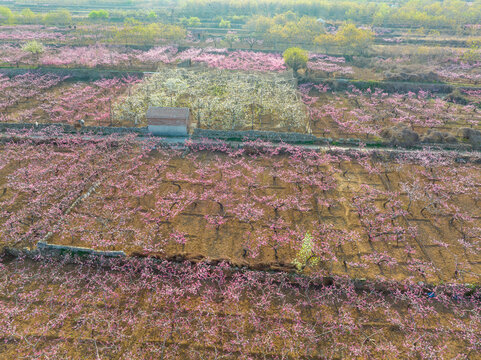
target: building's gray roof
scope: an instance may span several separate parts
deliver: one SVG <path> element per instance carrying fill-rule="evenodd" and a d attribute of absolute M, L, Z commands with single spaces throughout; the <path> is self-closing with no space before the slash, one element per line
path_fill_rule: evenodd
<path fill-rule="evenodd" d="M 189 108 L 166 107 L 149 107 L 146 114 L 147 119 L 151 118 L 155 119 L 156 118 L 181 119 L 189 119 Z"/>

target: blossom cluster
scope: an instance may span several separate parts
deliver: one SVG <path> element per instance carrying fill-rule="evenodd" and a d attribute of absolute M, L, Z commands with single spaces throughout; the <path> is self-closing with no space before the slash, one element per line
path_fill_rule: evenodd
<path fill-rule="evenodd" d="M 92 68 L 98 67 L 117 68 L 127 68 L 131 69 L 136 67 L 155 66 L 159 64 L 171 64 L 180 62 L 188 59 L 195 63 L 201 63 L 209 67 L 223 69 L 268 72 L 278 72 L 286 70 L 282 56 L 278 53 L 267 53 L 241 50 L 235 51 L 229 51 L 225 49 L 207 48 L 190 48 L 180 52 L 175 46 L 167 46 L 155 47 L 146 51 L 135 50 L 127 48 L 108 47 L 104 45 L 47 47 L 44 53 L 37 59 L 31 56 L 18 46 L 8 44 L 0 45 L 0 62 L 16 66 L 23 64 L 62 67 L 69 67 L 78 66 Z"/>

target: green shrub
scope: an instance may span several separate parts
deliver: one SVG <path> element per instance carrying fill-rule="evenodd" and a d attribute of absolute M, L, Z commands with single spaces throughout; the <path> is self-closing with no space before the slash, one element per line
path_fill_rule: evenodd
<path fill-rule="evenodd" d="M 293 47 L 287 49 L 283 54 L 283 58 L 286 65 L 292 69 L 297 72 L 300 68 L 305 68 L 308 60 L 308 52 L 300 48 Z"/>
<path fill-rule="evenodd" d="M 318 264 L 320 260 L 313 252 L 313 239 L 311 233 L 307 232 L 302 242 L 302 246 L 292 264 L 295 265 L 298 271 L 302 271 L 308 264 L 314 265 L 314 266 Z"/>
<path fill-rule="evenodd" d="M 109 15 L 108 11 L 102 9 L 100 10 L 95 10 L 90 12 L 88 16 L 88 18 L 92 20 L 106 19 L 110 16 Z"/>

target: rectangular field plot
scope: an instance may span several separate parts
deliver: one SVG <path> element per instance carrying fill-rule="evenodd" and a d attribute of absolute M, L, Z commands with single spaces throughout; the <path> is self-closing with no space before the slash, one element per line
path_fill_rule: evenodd
<path fill-rule="evenodd" d="M 200 265 L 144 262 L 110 263 L 110 267 L 100 267 L 88 263 L 68 264 L 53 261 L 37 262 L 26 260 L 3 261 L 0 257 L 0 268 L 5 276 L 0 277 L 0 304 L 3 315 L 0 320 L 0 356 L 4 358 L 22 358 L 34 353 L 38 356 L 75 359 L 122 358 L 135 359 L 158 358 L 184 358 L 193 359 L 221 357 L 227 359 L 272 359 L 280 357 L 309 359 L 330 358 L 354 358 L 361 351 L 373 358 L 411 358 L 432 356 L 451 357 L 475 353 L 480 331 L 480 319 L 473 310 L 477 305 L 476 294 L 469 294 L 466 287 L 437 288 L 429 294 L 422 286 L 410 284 L 409 289 L 390 284 L 387 291 L 375 289 L 361 291 L 352 281 L 344 279 L 330 285 L 287 275 L 247 271 L 236 272 L 229 268 Z"/>
<path fill-rule="evenodd" d="M 481 102 L 479 91 L 458 91 L 460 97 L 455 99 L 439 94 L 431 93 L 420 90 L 416 92 L 402 93 L 388 93 L 380 89 L 372 90 L 360 90 L 353 87 L 349 90 L 344 92 L 319 91 L 311 85 L 300 89 L 304 94 L 304 101 L 309 104 L 311 119 L 311 130 L 314 135 L 336 138 L 358 138 L 368 140 L 374 140 L 380 137 L 387 138 L 387 134 L 383 130 L 396 128 L 405 127 L 418 135 L 417 139 L 411 141 L 411 145 L 421 142 L 428 143 L 452 143 L 466 141 L 466 128 L 474 130 L 481 130 L 481 114 L 478 107 Z M 400 137 L 399 143 L 407 140 Z"/>
<path fill-rule="evenodd" d="M 57 229 L 61 224 L 60 220 L 63 214 L 69 211 L 73 203 L 96 183 L 110 167 L 126 154 L 136 152 L 127 150 L 115 140 L 106 139 L 102 140 L 83 142 L 78 138 L 65 135 L 62 139 L 52 140 L 43 140 L 40 135 L 37 139 L 28 140 L 19 138 L 12 142 L 8 142 L 0 148 L 0 230 L 2 246 L 13 246 L 18 247 L 27 246 L 32 247 L 50 231 Z"/>
<path fill-rule="evenodd" d="M 112 104 L 120 98 L 127 90 L 133 84 L 139 81 L 137 78 L 123 77 L 93 81 L 76 81 L 69 79 L 69 76 L 62 76 L 51 73 L 40 73 L 27 73 L 10 77 L 0 74 L 0 121 L 7 122 L 36 123 L 54 123 L 77 124 L 82 120 L 85 125 L 100 126 L 119 125 L 132 126 L 133 122 L 120 122 L 112 117 Z"/>
<path fill-rule="evenodd" d="M 126 138 L 83 143 L 45 144 L 40 148 L 27 144 L 7 144 L 3 151 L 8 154 L 2 181 L 6 194 L 1 200 L 4 209 L 3 243 L 33 246 L 49 232 L 54 234 L 48 241 L 56 244 L 82 246 L 102 250 L 124 250 L 127 254 L 148 255 L 163 258 L 224 260 L 236 265 L 257 268 L 272 268 L 326 275 L 347 275 L 358 278 L 412 279 L 433 282 L 476 282 L 480 273 L 479 249 L 480 243 L 479 191 L 480 177 L 479 164 L 474 162 L 458 163 L 447 154 L 427 155 L 421 152 L 403 154 L 396 160 L 373 160 L 368 153 L 354 151 L 334 154 L 308 151 L 294 147 L 246 147 L 236 150 L 221 146 L 214 151 L 201 151 L 195 146 L 183 150 L 161 149 L 153 151 L 145 144 Z"/>

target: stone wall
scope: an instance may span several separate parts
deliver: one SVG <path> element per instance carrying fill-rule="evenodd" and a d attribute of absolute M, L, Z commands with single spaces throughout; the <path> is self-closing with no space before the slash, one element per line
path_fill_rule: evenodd
<path fill-rule="evenodd" d="M 86 69 L 56 68 L 42 67 L 34 69 L 18 68 L 13 68 L 9 67 L 7 68 L 0 68 L 0 74 L 7 76 L 14 76 L 26 73 L 36 73 L 38 74 L 53 73 L 60 76 L 68 76 L 70 81 L 95 81 L 100 79 L 127 76 L 135 76 L 142 77 L 144 73 L 141 71 L 108 70 L 92 69 Z"/>
<path fill-rule="evenodd" d="M 65 133 L 95 134 L 103 135 L 120 134 L 126 134 L 133 133 L 141 135 L 148 135 L 148 131 L 147 127 L 140 127 L 136 128 L 132 127 L 115 127 L 93 126 L 84 126 L 78 128 L 69 124 L 37 124 L 39 125 L 28 123 L 0 123 L 0 132 L 5 132 L 11 130 L 34 130 L 39 131 L 49 129 L 57 129 Z"/>
<path fill-rule="evenodd" d="M 193 140 L 199 140 L 203 138 L 223 141 L 228 142 L 241 142 L 245 140 L 249 140 L 253 141 L 258 140 L 275 143 L 285 142 L 290 144 L 305 145 L 329 146 L 350 147 L 356 148 L 362 143 L 368 148 L 391 148 L 394 146 L 387 141 L 362 141 L 358 139 L 348 138 L 323 138 L 308 134 L 288 132 L 258 131 L 244 131 L 212 130 L 196 128 L 190 138 Z M 92 134 L 96 135 L 129 134 L 136 134 L 140 136 L 151 136 L 147 127 L 117 127 L 85 126 L 80 128 L 67 124 L 38 124 L 38 125 L 26 123 L 0 123 L 0 133 L 14 130 L 18 131 L 25 130 L 36 130 L 40 131 L 49 129 L 58 130 L 67 134 Z M 421 149 L 427 146 L 435 150 L 447 150 L 464 152 L 476 150 L 471 144 L 465 143 L 431 143 L 427 144 L 419 142 L 411 146 L 397 146 L 394 148 L 405 149 Z M 175 143 L 183 142 L 182 138 L 176 138 Z M 167 140 L 166 143 L 172 143 Z"/>
<path fill-rule="evenodd" d="M 257 139 L 270 142 L 283 142 L 297 144 L 328 144 L 325 140 L 317 137 L 313 135 L 307 134 L 288 132 L 258 131 L 240 131 L 218 130 L 209 130 L 196 128 L 192 135 L 192 139 L 199 139 L 203 138 L 216 139 L 226 141 L 242 141 L 246 139 L 251 140 L 257 140 Z"/>
<path fill-rule="evenodd" d="M 45 242 L 38 242 L 37 247 L 41 254 L 56 255 L 70 254 L 83 255 L 88 255 L 110 257 L 126 257 L 125 253 L 122 251 L 100 251 L 88 248 L 72 246 L 61 245 L 49 244 Z"/>

